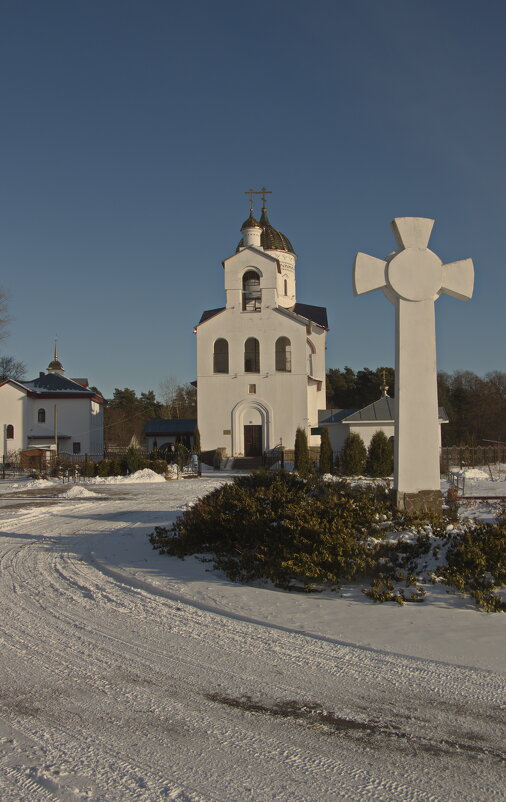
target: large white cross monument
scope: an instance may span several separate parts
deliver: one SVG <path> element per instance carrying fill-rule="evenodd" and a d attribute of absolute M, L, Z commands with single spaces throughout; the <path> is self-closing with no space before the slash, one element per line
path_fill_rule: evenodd
<path fill-rule="evenodd" d="M 434 221 L 426 218 L 405 217 L 393 219 L 392 226 L 399 248 L 384 260 L 357 252 L 354 268 L 354 291 L 357 296 L 380 288 L 396 308 L 395 401 L 394 490 L 395 502 L 400 509 L 413 510 L 437 510 L 441 508 L 436 353 L 435 326 L 435 302 L 442 292 L 462 300 L 469 300 L 473 294 L 474 268 L 471 258 L 443 265 L 440 258 L 427 247 Z"/>

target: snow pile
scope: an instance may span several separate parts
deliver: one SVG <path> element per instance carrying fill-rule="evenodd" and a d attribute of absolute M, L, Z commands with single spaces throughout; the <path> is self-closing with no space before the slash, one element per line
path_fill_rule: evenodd
<path fill-rule="evenodd" d="M 70 489 L 63 494 L 62 495 L 67 498 L 84 498 L 99 497 L 98 494 L 88 490 L 81 485 L 73 485 Z"/>
<path fill-rule="evenodd" d="M 11 485 L 11 489 L 21 489 L 25 490 L 30 489 L 45 488 L 53 486 L 59 481 L 55 479 L 52 480 L 48 479 L 35 479 L 27 482 L 17 483 Z"/>
<path fill-rule="evenodd" d="M 175 464 L 169 464 L 167 470 L 167 478 L 170 479 L 178 479 L 178 466 Z"/>
<path fill-rule="evenodd" d="M 456 472 L 455 471 L 456 475 L 464 477 L 467 479 L 475 479 L 484 480 L 482 479 L 490 480 L 490 476 L 488 473 L 476 468 L 467 468 Z"/>
<path fill-rule="evenodd" d="M 89 483 L 96 484 L 121 484 L 126 483 L 130 484 L 135 483 L 153 483 L 164 482 L 166 481 L 164 476 L 146 468 L 126 476 L 104 477 L 96 477 L 89 480 Z"/>

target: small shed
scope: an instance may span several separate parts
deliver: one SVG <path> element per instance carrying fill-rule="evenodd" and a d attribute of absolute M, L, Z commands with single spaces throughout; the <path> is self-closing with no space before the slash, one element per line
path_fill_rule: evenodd
<path fill-rule="evenodd" d="M 172 451 L 176 443 L 181 443 L 190 450 L 194 444 L 195 431 L 197 427 L 197 418 L 190 419 L 152 419 L 145 424 L 144 431 L 148 453 L 157 450 L 162 453 L 165 451 Z"/>
<path fill-rule="evenodd" d="M 361 409 L 319 410 L 319 427 L 327 427 L 332 447 L 335 454 L 340 452 L 348 435 L 352 432 L 358 433 L 367 448 L 373 436 L 378 431 L 383 431 L 388 438 L 393 440 L 395 424 L 394 413 L 394 399 L 384 393 L 378 400 Z M 448 417 L 443 407 L 439 407 L 439 424 L 448 423 Z M 441 428 L 439 429 L 440 441 L 441 446 Z"/>

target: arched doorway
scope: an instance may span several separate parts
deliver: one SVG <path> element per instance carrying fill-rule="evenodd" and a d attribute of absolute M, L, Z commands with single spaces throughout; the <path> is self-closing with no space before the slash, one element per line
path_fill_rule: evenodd
<path fill-rule="evenodd" d="M 272 419 L 272 414 L 265 404 L 260 402 L 242 401 L 232 411 L 232 447 L 234 456 L 243 455 L 247 457 L 261 456 L 263 452 L 270 447 L 270 431 Z"/>

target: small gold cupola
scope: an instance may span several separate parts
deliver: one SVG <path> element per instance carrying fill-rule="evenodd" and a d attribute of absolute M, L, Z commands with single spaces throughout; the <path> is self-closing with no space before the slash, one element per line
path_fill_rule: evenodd
<path fill-rule="evenodd" d="M 244 193 L 250 195 L 249 216 L 244 222 L 241 227 L 242 239 L 240 246 L 245 247 L 260 247 L 260 241 L 262 230 L 261 224 L 257 221 L 253 215 L 253 194 L 255 194 L 254 190 L 250 189 Z"/>
<path fill-rule="evenodd" d="M 62 364 L 58 358 L 57 342 L 55 339 L 54 349 L 54 353 L 53 360 L 48 364 L 47 371 L 50 373 L 61 375 L 65 372 Z"/>

